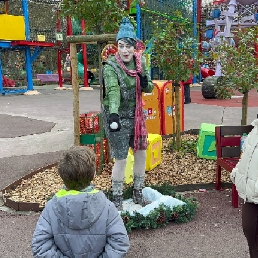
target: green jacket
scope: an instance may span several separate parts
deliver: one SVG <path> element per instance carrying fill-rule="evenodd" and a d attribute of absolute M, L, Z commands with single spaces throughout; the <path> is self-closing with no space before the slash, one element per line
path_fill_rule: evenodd
<path fill-rule="evenodd" d="M 116 69 L 108 63 L 104 65 L 103 72 L 103 77 L 105 85 L 105 96 L 103 100 L 103 105 L 109 109 L 109 114 L 114 113 L 119 114 L 118 110 L 126 107 L 126 102 L 122 96 L 121 87 Z M 136 87 L 136 77 L 128 76 L 125 72 L 119 65 L 116 61 L 115 56 L 109 56 L 108 61 L 111 61 L 116 64 L 119 72 L 123 81 L 126 86 L 126 89 L 130 91 L 134 91 Z M 147 75 L 149 83 L 147 87 L 142 89 L 143 92 L 150 93 L 152 92 L 154 86 L 152 82 L 150 77 L 149 72 L 146 66 L 146 62 L 144 57 L 142 57 L 142 75 Z M 128 70 L 135 70 L 135 63 L 133 58 L 132 61 L 128 63 L 124 63 Z M 127 104 L 131 108 L 135 107 L 136 103 L 135 97 L 131 98 L 129 97 Z"/>

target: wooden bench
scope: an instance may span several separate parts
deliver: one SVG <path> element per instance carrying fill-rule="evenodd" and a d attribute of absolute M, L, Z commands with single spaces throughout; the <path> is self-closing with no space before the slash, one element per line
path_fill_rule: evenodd
<path fill-rule="evenodd" d="M 216 126 L 215 129 L 216 148 L 217 158 L 216 181 L 216 189 L 221 191 L 221 168 L 224 168 L 226 171 L 231 172 L 238 162 L 240 158 L 240 139 L 243 133 L 249 133 L 253 129 L 253 125 L 243 125 L 241 126 Z M 232 184 L 232 206 L 236 208 L 238 207 L 238 194 L 236 188 L 234 184 Z"/>

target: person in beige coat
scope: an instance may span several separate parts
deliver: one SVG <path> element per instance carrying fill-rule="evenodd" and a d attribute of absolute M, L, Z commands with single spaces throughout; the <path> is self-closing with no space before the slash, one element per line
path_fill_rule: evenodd
<path fill-rule="evenodd" d="M 243 231 L 248 243 L 250 256 L 252 258 L 258 258 L 258 118 L 251 123 L 254 127 L 252 131 L 248 135 L 245 141 L 243 151 L 241 158 L 236 166 L 232 171 L 230 175 L 231 180 L 236 186 L 239 195 L 244 201 L 242 209 L 242 225 Z"/>

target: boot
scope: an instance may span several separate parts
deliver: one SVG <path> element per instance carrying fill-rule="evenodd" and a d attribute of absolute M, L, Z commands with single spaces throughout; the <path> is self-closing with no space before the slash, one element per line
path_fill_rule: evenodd
<path fill-rule="evenodd" d="M 142 194 L 142 189 L 144 185 L 145 176 L 141 176 L 135 175 L 134 178 L 134 182 L 133 197 L 133 201 L 135 204 L 139 204 L 143 207 L 151 203 L 145 199 Z"/>
<path fill-rule="evenodd" d="M 122 203 L 123 199 L 123 196 L 121 195 L 113 195 L 113 202 L 118 211 L 122 211 L 123 209 Z"/>
<path fill-rule="evenodd" d="M 113 202 L 115 206 L 118 210 L 118 211 L 122 211 L 123 209 L 122 205 L 123 199 L 123 181 L 116 181 L 112 180 L 113 197 Z"/>

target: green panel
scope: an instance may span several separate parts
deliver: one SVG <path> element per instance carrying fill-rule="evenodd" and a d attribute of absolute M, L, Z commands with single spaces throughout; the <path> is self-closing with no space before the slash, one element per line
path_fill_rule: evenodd
<path fill-rule="evenodd" d="M 200 131 L 209 132 L 215 133 L 215 127 L 218 125 L 206 123 L 202 123 L 200 129 Z"/>
<path fill-rule="evenodd" d="M 210 159 L 215 159 L 217 158 L 216 153 L 216 146 L 215 133 L 205 132 L 201 132 L 201 133 L 199 136 L 197 148 L 197 156 L 201 158 Z"/>
<path fill-rule="evenodd" d="M 94 134 L 82 134 L 84 135 L 80 135 L 80 143 L 84 145 L 91 144 L 95 144 L 97 140 L 96 135 Z"/>
<path fill-rule="evenodd" d="M 216 159 L 216 149 L 215 136 L 210 135 L 206 135 L 205 138 L 203 146 L 201 155 L 202 155 L 203 158 L 212 159 Z"/>
<path fill-rule="evenodd" d="M 135 0 L 131 2 L 130 5 L 130 9 L 129 14 L 131 15 L 136 14 L 136 0 Z"/>

